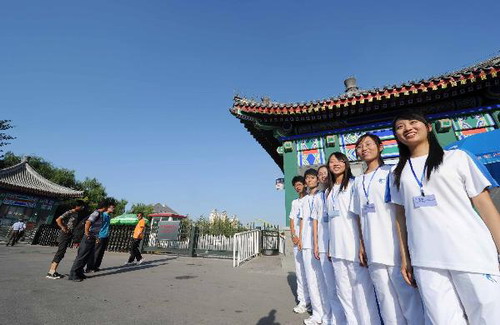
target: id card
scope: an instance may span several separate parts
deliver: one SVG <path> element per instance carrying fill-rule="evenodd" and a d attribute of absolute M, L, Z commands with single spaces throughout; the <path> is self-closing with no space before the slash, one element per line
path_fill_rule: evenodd
<path fill-rule="evenodd" d="M 415 210 L 416 209 L 422 207 L 432 207 L 437 206 L 437 202 L 434 194 L 431 195 L 421 196 L 417 196 L 413 197 L 413 202 Z"/>
<path fill-rule="evenodd" d="M 340 216 L 340 212 L 339 210 L 335 210 L 333 209 L 329 211 L 329 217 L 332 218 Z"/>
<path fill-rule="evenodd" d="M 328 216 L 323 216 L 323 221 L 324 223 L 328 223 L 329 221 L 329 220 Z"/>
<path fill-rule="evenodd" d="M 368 203 L 363 206 L 363 210 L 365 214 L 368 213 L 375 213 L 376 211 L 374 203 Z"/>

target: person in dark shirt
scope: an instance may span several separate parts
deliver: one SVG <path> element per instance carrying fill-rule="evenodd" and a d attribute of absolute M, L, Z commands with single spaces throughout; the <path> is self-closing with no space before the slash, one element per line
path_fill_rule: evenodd
<path fill-rule="evenodd" d="M 53 259 L 49 270 L 46 277 L 50 279 L 59 279 L 63 276 L 57 272 L 57 268 L 60 262 L 63 258 L 67 249 L 69 244 L 73 237 L 73 232 L 78 222 L 78 212 L 84 208 L 84 202 L 80 200 L 77 200 L 72 209 L 67 211 L 55 220 L 57 224 L 61 230 L 58 240 L 59 245 L 56 253 Z"/>
<path fill-rule="evenodd" d="M 100 229 L 98 233 L 95 248 L 94 254 L 91 254 L 91 257 L 88 262 L 87 267 L 85 272 L 88 273 L 97 272 L 100 270 L 100 266 L 102 262 L 105 251 L 107 248 L 109 240 L 110 226 L 111 215 L 114 211 L 115 207 L 115 203 L 110 203 L 107 210 L 103 212 L 101 216 L 102 220 Z"/>
<path fill-rule="evenodd" d="M 89 216 L 85 224 L 84 236 L 79 247 L 77 256 L 71 269 L 68 279 L 76 282 L 80 282 L 87 277 L 84 274 L 84 268 L 92 254 L 95 248 L 96 240 L 102 224 L 102 213 L 107 210 L 109 203 L 105 200 L 99 204 L 97 209 Z"/>

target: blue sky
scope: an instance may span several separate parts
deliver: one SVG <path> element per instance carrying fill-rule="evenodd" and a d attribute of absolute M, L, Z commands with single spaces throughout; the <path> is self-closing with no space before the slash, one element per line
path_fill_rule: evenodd
<path fill-rule="evenodd" d="M 74 169 L 78 178 L 96 177 L 105 185 L 109 194 L 132 202 L 165 203 L 179 212 L 196 217 L 214 208 L 238 215 L 244 223 L 259 217 L 275 223 L 284 224 L 284 193 L 274 190 L 274 179 L 283 175 L 280 170 L 228 110 L 236 93 L 250 97 L 269 96 L 276 101 L 306 101 L 330 97 L 343 92 L 343 80 L 350 75 L 356 76 L 361 87 L 368 88 L 426 77 L 463 67 L 496 54 L 500 48 L 499 28 L 493 13 L 500 11 L 500 1 L 382 1 L 186 1 L 101 1 L 80 2 L 60 1 L 13 1 L 0 3 L 0 119 L 12 119 L 16 128 L 11 132 L 18 138 L 6 149 L 21 154 L 38 154 L 58 166 Z"/>

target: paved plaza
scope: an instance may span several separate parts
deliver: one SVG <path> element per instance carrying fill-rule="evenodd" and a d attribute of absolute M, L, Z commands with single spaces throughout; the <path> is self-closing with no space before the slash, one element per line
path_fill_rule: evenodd
<path fill-rule="evenodd" d="M 65 279 L 53 280 L 44 278 L 56 248 L 52 247 L 32 246 L 21 243 L 19 246 L 11 247 L 0 246 L 1 271 L 0 276 L 0 324 L 260 324 L 299 324 L 306 316 L 294 314 L 291 310 L 295 303 L 292 291 L 295 279 L 288 262 L 282 263 L 280 257 L 259 257 L 238 268 L 233 268 L 230 260 L 178 257 L 174 255 L 145 255 L 146 262 L 140 266 L 122 267 L 128 255 L 124 253 L 106 252 L 101 272 L 90 274 L 87 280 L 77 283 Z M 67 276 L 75 256 L 76 250 L 69 250 L 58 271 Z"/>

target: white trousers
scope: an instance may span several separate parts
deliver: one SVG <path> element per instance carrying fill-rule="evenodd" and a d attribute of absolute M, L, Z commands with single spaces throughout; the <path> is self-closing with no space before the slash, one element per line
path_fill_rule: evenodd
<path fill-rule="evenodd" d="M 403 279 L 399 266 L 389 266 L 381 264 L 371 264 L 369 267 L 370 276 L 374 285 L 383 321 L 385 325 L 398 324 L 420 325 L 425 323 L 425 320 L 422 301 L 419 293 L 417 289 L 410 286 Z"/>
<path fill-rule="evenodd" d="M 335 274 L 337 294 L 343 306 L 347 320 L 347 325 L 381 325 L 375 292 L 368 269 L 359 265 L 359 262 L 355 262 L 342 259 L 338 259 L 332 258 L 332 263 Z"/>
<path fill-rule="evenodd" d="M 295 266 L 296 270 L 297 286 L 297 297 L 299 304 L 306 306 L 310 304 L 310 300 L 307 286 L 307 282 L 305 273 L 304 266 L 302 251 L 299 250 L 297 246 L 294 247 Z"/>
<path fill-rule="evenodd" d="M 426 310 L 428 316 L 433 324 L 438 325 L 446 325 L 451 324 L 455 325 L 466 324 L 476 325 L 483 324 L 487 325 L 492 324 L 500 324 L 500 276 L 428 268 L 414 267 L 414 273 Z"/>
<path fill-rule="evenodd" d="M 311 304 L 312 312 L 312 318 L 317 322 L 322 322 L 325 315 L 322 302 L 326 300 L 322 294 L 323 292 L 319 288 L 325 288 L 324 278 L 322 274 L 322 270 L 320 261 L 316 259 L 313 255 L 313 249 L 304 249 L 302 250 L 304 265 L 304 267 L 309 295 Z"/>
<path fill-rule="evenodd" d="M 341 303 L 337 294 L 336 285 L 335 275 L 333 267 L 326 253 L 320 253 L 320 261 L 323 273 L 325 284 L 324 295 L 326 299 L 324 303 L 324 308 L 325 314 L 323 318 L 325 323 L 338 324 L 346 324 L 346 318 L 343 307 Z M 327 312 L 331 312 L 328 314 Z"/>

